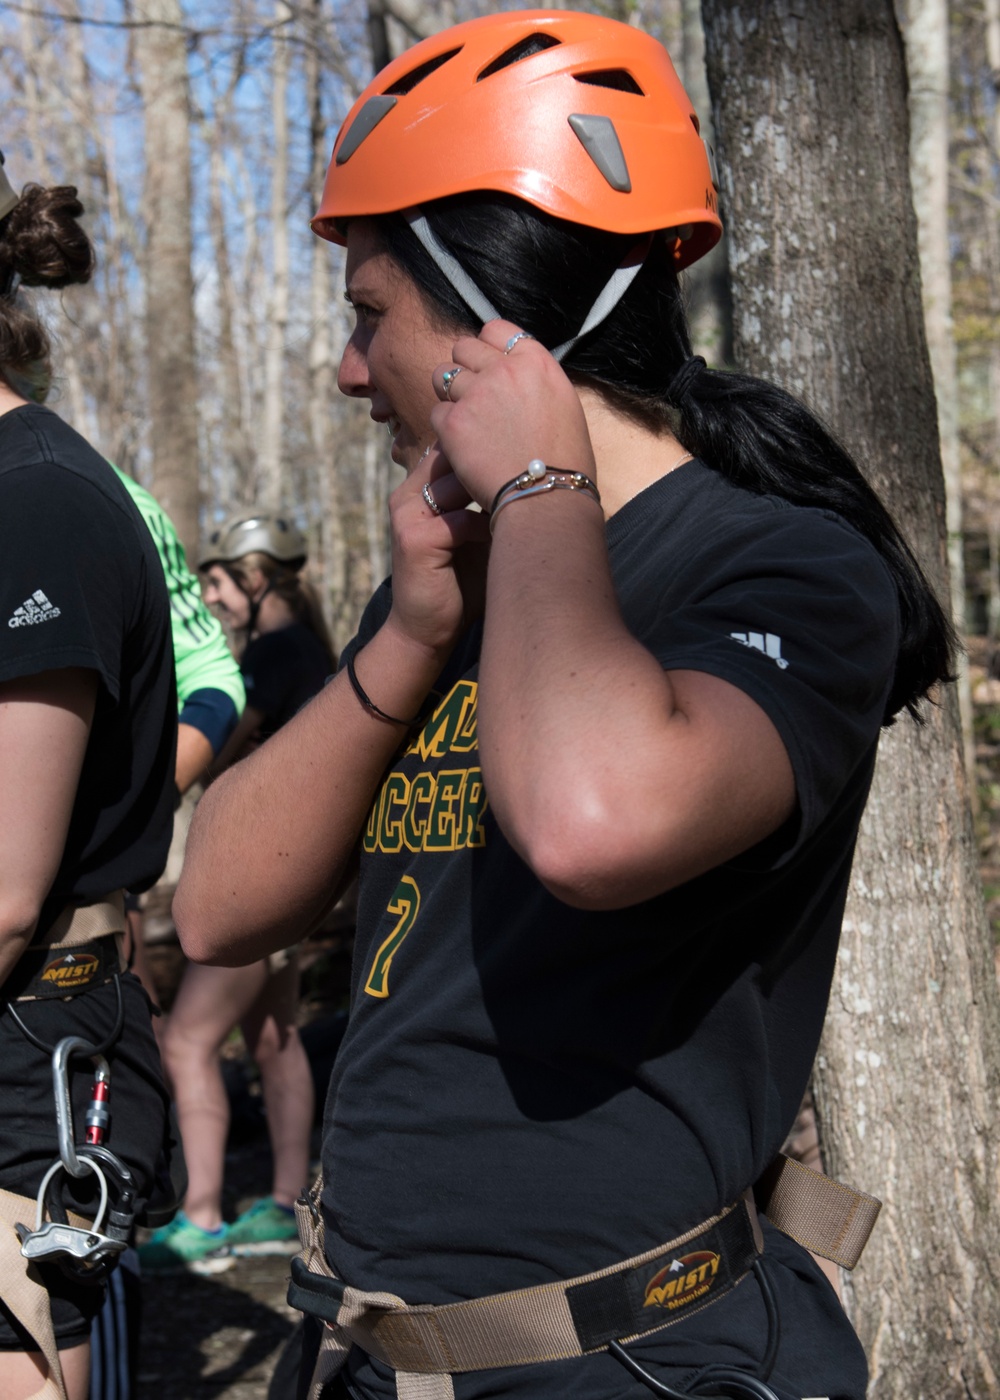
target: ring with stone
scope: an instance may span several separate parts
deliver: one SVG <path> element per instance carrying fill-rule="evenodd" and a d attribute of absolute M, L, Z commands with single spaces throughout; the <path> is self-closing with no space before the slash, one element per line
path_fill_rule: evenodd
<path fill-rule="evenodd" d="M 454 368 L 444 371 L 442 377 L 443 386 L 446 398 L 451 402 L 451 389 L 455 379 L 462 371 L 462 367 L 458 366 Z"/>
<path fill-rule="evenodd" d="M 429 482 L 422 487 L 422 495 L 425 502 L 434 515 L 442 515 L 442 507 L 435 499 L 431 491 Z"/>
<path fill-rule="evenodd" d="M 519 341 L 526 339 L 534 340 L 535 338 L 531 333 L 524 331 L 520 331 L 508 339 L 503 353 L 507 355 L 512 351 Z"/>

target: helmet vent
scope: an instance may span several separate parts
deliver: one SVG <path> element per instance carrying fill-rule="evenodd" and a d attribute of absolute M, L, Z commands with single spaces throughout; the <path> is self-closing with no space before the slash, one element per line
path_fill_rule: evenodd
<path fill-rule="evenodd" d="M 584 73 L 577 73 L 573 75 L 576 81 L 583 84 L 642 95 L 646 94 L 630 73 L 623 69 L 611 69 Z"/>
<path fill-rule="evenodd" d="M 535 33 L 524 38 L 501 54 L 479 73 L 477 82 L 482 80 L 505 68 L 554 46 L 560 45 L 561 41 L 549 34 Z"/>
<path fill-rule="evenodd" d="M 402 77 L 385 90 L 387 95 L 404 95 L 410 92 L 422 81 L 461 51 L 462 45 L 434 57 Z"/>
<path fill-rule="evenodd" d="M 346 163 L 385 116 L 395 107 L 397 100 L 395 96 L 377 95 L 368 99 L 357 115 L 337 150 L 335 159 L 338 166 Z"/>
<path fill-rule="evenodd" d="M 612 189 L 624 193 L 629 193 L 632 187 L 627 164 L 613 122 L 606 116 L 587 114 L 573 114 L 568 117 L 569 124 L 594 163 Z"/>

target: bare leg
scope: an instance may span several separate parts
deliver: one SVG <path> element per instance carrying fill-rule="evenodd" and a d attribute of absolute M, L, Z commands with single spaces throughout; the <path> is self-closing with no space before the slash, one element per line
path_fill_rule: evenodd
<path fill-rule="evenodd" d="M 49 1373 L 45 1360 L 40 1352 L 8 1352 L 3 1355 L 3 1379 L 0 1390 L 4 1400 L 26 1400 L 37 1393 Z M 60 1351 L 59 1356 L 69 1400 L 87 1400 L 90 1380 L 90 1343 L 85 1342 L 76 1347 Z"/>
<path fill-rule="evenodd" d="M 204 1229 L 216 1229 L 222 1222 L 222 1194 L 224 1155 L 229 1123 L 229 1109 L 219 1063 L 219 1050 L 232 1027 L 244 1018 L 264 989 L 269 978 L 266 960 L 240 969 L 187 965 L 164 1035 L 163 1055 L 173 1088 L 189 1177 L 185 1208 L 189 1220 Z"/>
<path fill-rule="evenodd" d="M 309 1141 L 313 1117 L 314 1097 L 310 1068 L 296 1025 L 299 983 L 297 957 L 293 951 L 286 966 L 269 977 L 266 986 L 241 1023 L 248 1049 L 259 1067 L 273 1157 L 273 1196 L 278 1203 L 291 1206 L 309 1182 Z"/>

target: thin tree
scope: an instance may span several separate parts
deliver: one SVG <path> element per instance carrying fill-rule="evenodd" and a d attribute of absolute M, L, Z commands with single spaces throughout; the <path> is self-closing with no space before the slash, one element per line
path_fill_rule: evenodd
<path fill-rule="evenodd" d="M 146 292 L 146 366 L 153 491 L 172 519 L 189 556 L 193 558 L 198 538 L 198 384 L 195 355 L 195 321 L 192 258 L 189 85 L 186 44 L 180 0 L 135 0 L 135 17 L 150 22 L 134 31 L 141 78 L 145 128 L 145 188 L 143 210 L 146 232 L 144 264 Z"/>
<path fill-rule="evenodd" d="M 331 317 L 331 246 L 324 240 L 314 237 L 311 250 L 311 308 L 308 362 L 309 390 L 309 434 L 314 466 L 315 499 L 320 503 L 318 533 L 328 606 L 337 645 L 348 641 L 353 619 L 348 617 L 347 545 L 342 503 L 340 464 L 347 458 L 341 444 L 334 440 L 332 408 L 336 393 L 336 366 L 342 345 L 333 339 L 342 326 Z M 323 91 L 319 44 L 315 40 L 308 45 L 305 53 L 306 94 L 310 118 L 310 192 L 312 209 L 318 209 L 329 155 L 329 145 L 323 113 Z M 310 38 L 319 34 L 322 23 L 322 0 L 311 0 Z"/>
<path fill-rule="evenodd" d="M 955 695 L 950 687 L 919 727 L 904 717 L 885 737 L 858 852 L 831 1004 L 814 1083 L 827 1169 L 884 1198 L 884 1215 L 847 1290 L 847 1303 L 870 1356 L 873 1397 L 985 1400 L 998 1394 L 996 1338 L 1000 1335 L 998 1168 L 1000 1005 L 979 887 Z M 923 326 L 915 218 L 910 194 L 904 53 L 890 0 L 842 0 L 835 6 L 784 1 L 702 0 L 733 271 L 735 350 L 739 366 L 777 380 L 811 404 L 858 456 L 914 545 L 942 600 L 948 597 L 945 506 L 933 388 Z"/>
<path fill-rule="evenodd" d="M 910 145 L 910 172 L 916 216 L 926 334 L 934 384 L 946 504 L 947 535 L 952 614 L 959 632 L 965 632 L 965 583 L 962 481 L 958 418 L 957 358 L 953 331 L 949 229 L 949 29 L 947 0 L 896 0 L 903 31 L 909 87 Z M 958 696 L 962 721 L 964 751 L 972 802 L 976 801 L 972 703 L 964 655 L 959 658 Z"/>
<path fill-rule="evenodd" d="M 285 393 L 285 361 L 289 303 L 288 173 L 289 153 L 288 82 L 290 8 L 285 0 L 277 0 L 274 13 L 271 108 L 271 122 L 274 143 L 271 174 L 271 270 L 266 325 L 263 402 L 259 459 L 258 501 L 262 506 L 274 510 L 282 505 L 283 485 L 283 451 L 282 434 Z"/>

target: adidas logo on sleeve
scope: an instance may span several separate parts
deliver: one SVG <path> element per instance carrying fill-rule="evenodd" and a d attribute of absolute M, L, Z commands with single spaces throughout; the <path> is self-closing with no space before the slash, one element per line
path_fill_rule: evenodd
<path fill-rule="evenodd" d="M 42 590 L 38 589 L 18 607 L 8 621 L 8 627 L 13 628 L 33 625 L 58 618 L 61 614 L 61 610 L 53 605 Z"/>
<path fill-rule="evenodd" d="M 789 663 L 781 654 L 782 639 L 775 634 L 750 632 L 731 632 L 730 637 L 741 644 L 756 650 L 774 661 L 780 669 L 786 669 Z"/>

